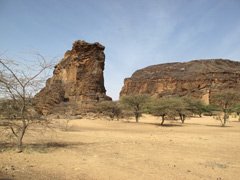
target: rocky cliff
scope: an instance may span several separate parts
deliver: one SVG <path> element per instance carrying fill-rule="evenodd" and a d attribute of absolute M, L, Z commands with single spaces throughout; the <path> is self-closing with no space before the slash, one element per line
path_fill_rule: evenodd
<path fill-rule="evenodd" d="M 41 90 L 35 97 L 34 100 L 35 106 L 39 113 L 44 114 L 48 114 L 59 110 L 55 108 L 60 106 L 58 105 L 66 103 L 73 105 L 78 105 L 78 108 L 85 108 L 100 101 L 107 100 L 111 100 L 111 98 L 106 95 L 106 91 L 104 85 L 104 79 L 103 74 L 105 62 L 105 56 L 104 51 L 105 47 L 98 43 L 89 44 L 84 41 L 74 41 L 73 45 L 72 50 L 66 52 L 64 57 L 55 67 L 52 78 L 48 79 L 46 83 L 46 87 Z"/>
<path fill-rule="evenodd" d="M 149 94 L 153 96 L 159 97 L 166 96 L 187 96 L 194 97 L 200 99 L 204 101 L 208 104 L 212 94 L 221 90 L 230 89 L 240 91 L 240 62 L 233 61 L 220 59 L 211 59 L 209 60 L 196 60 L 188 62 L 180 63 L 169 63 L 150 66 L 137 71 L 133 74 L 131 78 L 126 78 L 124 81 L 124 85 L 121 92 L 120 91 L 120 96 L 128 95 L 133 94 Z"/>

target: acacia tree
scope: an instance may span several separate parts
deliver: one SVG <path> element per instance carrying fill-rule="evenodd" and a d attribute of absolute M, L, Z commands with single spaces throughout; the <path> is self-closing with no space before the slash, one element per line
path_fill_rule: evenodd
<path fill-rule="evenodd" d="M 172 97 L 170 102 L 172 103 L 172 107 L 171 105 L 172 110 L 175 114 L 175 116 L 178 116 L 179 115 L 181 122 L 184 123 L 187 117 L 191 115 L 192 114 L 190 110 L 190 106 L 188 101 L 189 99 L 185 97 L 184 98 L 180 97 Z"/>
<path fill-rule="evenodd" d="M 203 101 L 190 97 L 183 97 L 182 99 L 186 105 L 185 104 L 185 109 L 189 112 L 193 113 L 191 114 L 196 114 L 200 116 L 198 117 L 201 117 L 203 112 L 205 111 L 205 108 L 206 106 Z"/>
<path fill-rule="evenodd" d="M 143 94 L 141 95 L 129 95 L 121 97 L 120 102 L 124 108 L 132 112 L 133 112 L 134 115 L 137 123 L 138 123 L 139 119 L 144 111 L 147 105 L 150 100 L 150 96 Z"/>
<path fill-rule="evenodd" d="M 209 104 L 205 106 L 204 112 L 208 114 L 210 116 L 212 116 L 214 110 L 215 111 L 219 111 L 219 108 L 212 104 Z"/>
<path fill-rule="evenodd" d="M 36 51 L 35 52 L 31 52 L 31 54 L 35 59 L 32 61 L 27 61 L 28 65 L 22 63 L 27 60 L 25 60 L 21 63 L 17 63 L 17 61 L 12 60 L 6 57 L 4 58 L 0 58 L 0 81 L 1 111 L 0 118 L 2 122 L 1 124 L 10 129 L 11 133 L 15 137 L 19 150 L 23 149 L 22 148 L 23 138 L 28 128 L 31 123 L 43 123 L 43 121 L 40 117 L 34 110 L 32 103 L 33 96 L 39 89 L 41 84 L 46 80 L 42 73 L 49 68 L 52 68 L 53 62 L 55 58 L 50 61 L 48 61 L 41 55 Z M 0 57 L 5 56 L 5 53 L 0 55 Z"/>
<path fill-rule="evenodd" d="M 230 113 L 235 104 L 240 101 L 240 94 L 238 92 L 230 90 L 228 90 L 226 91 L 217 93 L 211 97 L 211 103 L 217 106 L 218 107 L 220 107 L 224 114 L 223 119 L 222 126 L 225 126 L 227 119 L 227 114 Z"/>
<path fill-rule="evenodd" d="M 119 117 L 121 113 L 121 110 L 119 102 L 115 101 L 104 101 L 100 103 L 98 103 L 96 109 L 97 107 L 98 112 L 100 112 L 108 116 L 109 116 L 113 121 L 115 116 L 117 119 L 118 121 L 119 119 Z"/>
<path fill-rule="evenodd" d="M 195 114 L 199 114 L 203 112 L 204 108 L 204 103 L 203 103 L 199 100 L 187 97 L 162 97 L 164 98 L 155 99 L 151 105 L 151 113 L 156 116 L 161 116 L 162 118 L 161 126 L 164 122 L 166 116 L 170 116 L 172 117 L 179 116 L 182 123 L 184 123 L 186 118 L 187 117 L 195 113 Z"/>
<path fill-rule="evenodd" d="M 154 99 L 150 109 L 151 109 L 151 113 L 155 116 L 160 116 L 162 117 L 162 121 L 159 125 L 163 125 L 165 120 L 165 117 L 168 116 L 172 117 L 179 116 L 183 124 L 186 118 L 190 113 L 190 112 L 188 109 L 188 104 L 182 99 L 184 98 L 176 97 L 161 97 L 163 98 L 155 99 Z"/>
<path fill-rule="evenodd" d="M 151 114 L 155 116 L 159 116 L 162 117 L 162 121 L 161 121 L 160 125 L 163 125 L 165 120 L 165 117 L 168 115 L 175 115 L 176 113 L 175 109 L 172 107 L 176 106 L 176 101 L 172 100 L 174 99 L 172 98 L 163 97 L 163 98 L 154 99 L 151 104 L 150 109 Z"/>
<path fill-rule="evenodd" d="M 234 113 L 235 111 L 239 117 L 238 118 L 239 122 L 240 120 L 240 103 L 238 103 L 234 105 L 233 109 Z"/>

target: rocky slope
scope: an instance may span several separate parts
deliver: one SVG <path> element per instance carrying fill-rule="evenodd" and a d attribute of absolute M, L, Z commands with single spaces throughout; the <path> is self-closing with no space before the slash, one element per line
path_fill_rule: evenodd
<path fill-rule="evenodd" d="M 196 60 L 188 62 L 180 63 L 169 63 L 150 66 L 137 71 L 133 74 L 131 78 L 126 78 L 124 81 L 124 85 L 121 92 L 120 91 L 120 96 L 128 95 L 133 94 L 151 94 L 149 95 L 160 97 L 168 95 L 185 96 L 195 97 L 204 101 L 208 104 L 212 94 L 221 90 L 229 89 L 233 89 L 240 92 L 240 62 L 233 61 L 229 60 L 217 59 L 211 59 L 209 60 Z"/>
<path fill-rule="evenodd" d="M 44 88 L 35 96 L 34 103 L 39 113 L 44 114 L 54 113 L 59 110 L 59 107 L 65 108 L 64 103 L 73 106 L 78 106 L 78 108 L 86 108 L 90 105 L 95 104 L 100 101 L 107 100 L 111 100 L 111 98 L 106 95 L 106 91 L 104 85 L 104 79 L 103 74 L 105 62 L 105 56 L 104 51 L 105 47 L 98 43 L 91 44 L 84 41 L 74 41 L 73 45 L 72 50 L 66 52 L 64 57 L 55 67 L 52 78 L 48 79 L 46 83 L 46 87 Z"/>

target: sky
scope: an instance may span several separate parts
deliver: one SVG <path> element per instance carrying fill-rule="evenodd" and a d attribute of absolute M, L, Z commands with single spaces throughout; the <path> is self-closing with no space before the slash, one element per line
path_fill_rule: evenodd
<path fill-rule="evenodd" d="M 130 77 L 137 70 L 152 65 L 171 62 L 183 62 L 200 59 L 212 59 L 216 58 L 229 59 L 240 62 L 240 0 L 70 0 L 0 0 L 0 50 L 3 51 L 7 50 L 7 55 L 11 58 L 18 58 L 20 52 L 28 50 L 36 49 L 44 56 L 50 59 L 56 56 L 61 60 L 64 56 L 65 52 L 72 49 L 72 45 L 75 40 L 84 40 L 90 43 L 98 42 L 105 46 L 105 68 L 104 72 L 105 86 L 108 95 L 115 100 L 119 99 L 119 94 L 124 83 L 124 79 Z"/>

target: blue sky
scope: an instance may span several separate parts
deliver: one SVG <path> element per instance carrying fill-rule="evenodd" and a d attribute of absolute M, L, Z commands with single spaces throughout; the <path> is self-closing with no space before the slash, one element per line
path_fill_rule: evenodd
<path fill-rule="evenodd" d="M 124 78 L 130 77 L 136 70 L 151 65 L 170 62 L 181 62 L 199 59 L 223 58 L 240 61 L 240 0 L 70 0 L 0 0 L 0 50 L 8 50 L 7 55 L 14 58 L 17 57 L 19 51 L 28 50 L 35 48 L 43 55 L 50 58 L 59 55 L 59 61 L 64 55 L 64 53 L 72 48 L 72 43 L 76 40 L 84 40 L 91 43 L 95 42 L 99 42 L 106 47 L 105 52 L 106 58 L 104 75 L 107 94 L 115 100 L 119 98 L 119 93 L 123 85 Z"/>

